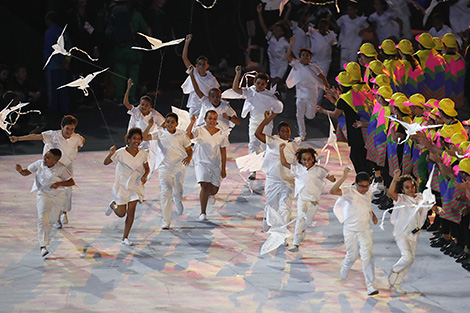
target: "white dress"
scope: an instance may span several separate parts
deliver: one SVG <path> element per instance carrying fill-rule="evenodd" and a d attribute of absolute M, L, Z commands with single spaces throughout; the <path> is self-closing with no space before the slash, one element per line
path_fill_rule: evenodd
<path fill-rule="evenodd" d="M 197 182 L 207 182 L 219 188 L 222 179 L 221 174 L 221 154 L 220 149 L 229 146 L 227 134 L 220 130 L 212 135 L 208 131 L 205 126 L 194 128 L 192 132 L 195 142 L 194 155 L 193 155 L 196 178 Z"/>
<path fill-rule="evenodd" d="M 276 78 L 274 77 L 282 78 L 287 70 L 288 63 L 285 57 L 287 51 L 289 47 L 289 43 L 285 37 L 283 36 L 278 39 L 276 39 L 272 32 L 267 32 L 266 39 L 268 43 L 268 47 L 267 51 L 269 59 L 270 73 L 271 78 Z"/>
<path fill-rule="evenodd" d="M 149 156 L 148 152 L 141 148 L 139 150 L 135 157 L 126 151 L 126 147 L 122 147 L 116 151 L 111 158 L 112 162 L 116 162 L 115 181 L 112 192 L 112 200 L 116 202 L 119 206 L 135 200 L 143 201 L 144 197 L 144 186 L 140 180 L 145 172 L 144 164 L 148 162 Z"/>
<path fill-rule="evenodd" d="M 199 115 L 202 103 L 195 91 L 190 77 L 189 75 L 181 86 L 184 94 L 189 94 L 188 100 L 186 105 L 189 110 L 190 115 Z M 210 89 L 215 88 L 219 88 L 219 84 L 217 80 L 209 70 L 205 76 L 201 76 L 197 70 L 194 70 L 193 74 L 196 81 L 202 93 L 207 97 Z"/>
<path fill-rule="evenodd" d="M 218 122 L 217 126 L 219 129 L 227 131 L 236 125 L 227 119 L 223 118 L 223 112 L 232 117 L 237 115 L 236 113 L 227 101 L 221 100 L 219 107 L 214 107 L 212 103 L 210 102 L 209 98 L 204 96 L 202 100 L 202 105 L 200 113 L 195 125 L 197 127 L 206 125 L 204 118 L 207 111 L 212 110 L 216 111 L 218 115 Z"/>

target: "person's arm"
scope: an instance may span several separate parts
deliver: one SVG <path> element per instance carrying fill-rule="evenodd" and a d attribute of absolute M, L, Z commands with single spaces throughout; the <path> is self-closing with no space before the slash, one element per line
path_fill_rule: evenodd
<path fill-rule="evenodd" d="M 148 123 L 148 126 L 146 128 L 143 133 L 142 139 L 145 141 L 151 140 L 153 137 L 149 132 L 153 125 L 154 125 L 154 121 L 151 117 Z"/>
<path fill-rule="evenodd" d="M 222 178 L 225 178 L 226 176 L 226 147 L 222 147 L 220 148 L 221 156 L 221 174 Z"/>
<path fill-rule="evenodd" d="M 325 115 L 329 115 L 330 117 L 337 118 L 343 113 L 343 110 L 341 110 L 337 108 L 336 107 L 334 111 L 331 111 L 327 110 L 320 106 L 316 105 L 317 112 Z"/>
<path fill-rule="evenodd" d="M 65 181 L 53 183 L 50 187 L 52 189 L 57 189 L 59 187 L 67 187 L 75 185 L 73 178 L 71 178 Z"/>
<path fill-rule="evenodd" d="M 42 134 L 28 134 L 30 135 L 20 136 L 10 136 L 9 138 L 12 143 L 14 143 L 20 141 L 38 140 L 43 140 L 43 138 Z"/>
<path fill-rule="evenodd" d="M 396 185 L 401 173 L 400 169 L 396 169 L 394 172 L 393 179 L 388 190 L 387 195 L 387 196 L 395 201 L 399 200 L 398 199 L 398 194 L 396 191 Z"/>
<path fill-rule="evenodd" d="M 200 99 L 202 99 L 204 96 L 203 92 L 201 91 L 197 82 L 194 76 L 194 68 L 191 64 L 188 68 L 189 75 L 191 79 L 192 84 L 195 92 L 199 98 Z"/>
<path fill-rule="evenodd" d="M 143 183 L 144 185 L 147 181 L 147 177 L 150 171 L 149 165 L 148 162 L 146 162 L 142 165 L 144 166 L 144 171 L 145 171 L 141 178 L 142 185 Z"/>
<path fill-rule="evenodd" d="M 129 101 L 129 97 L 130 89 L 131 89 L 133 85 L 133 81 L 132 78 L 129 78 L 127 82 L 127 88 L 124 96 L 123 103 L 128 110 L 130 110 L 134 107 L 133 106 Z"/>
<path fill-rule="evenodd" d="M 263 10 L 263 4 L 261 3 L 257 6 L 257 10 L 259 22 L 261 27 L 263 31 L 265 36 L 267 35 L 269 31 L 266 25 L 262 14 Z"/>
<path fill-rule="evenodd" d="M 441 173 L 446 179 L 455 181 L 457 177 L 456 176 L 452 168 L 450 168 L 443 163 L 441 156 L 437 154 L 430 151 L 427 157 L 427 159 L 438 166 L 439 170 Z"/>
<path fill-rule="evenodd" d="M 106 157 L 103 163 L 105 164 L 103 165 L 108 165 L 113 162 L 111 158 L 114 154 L 116 151 L 116 146 L 114 145 L 109 149 L 109 153 Z"/>
<path fill-rule="evenodd" d="M 237 93 L 241 95 L 243 94 L 243 90 L 241 89 L 239 85 L 241 77 L 241 66 L 239 65 L 235 67 L 235 70 L 236 74 L 233 81 L 232 85 L 232 89 Z"/>
<path fill-rule="evenodd" d="M 241 123 L 240 119 L 238 118 L 236 114 L 232 116 L 230 116 L 226 113 L 224 112 L 222 115 L 222 117 L 228 120 L 236 125 L 240 125 Z"/>
<path fill-rule="evenodd" d="M 283 19 L 283 21 L 288 27 L 292 27 L 293 24 L 292 23 L 289 19 L 290 14 L 292 9 L 292 5 L 290 1 L 286 4 L 287 9 Z"/>
<path fill-rule="evenodd" d="M 85 139 L 83 136 L 79 135 L 81 139 L 81 145 L 77 147 L 77 152 L 81 150 L 81 149 L 85 143 L 86 140 Z"/>
<path fill-rule="evenodd" d="M 188 51 L 189 45 L 192 39 L 192 34 L 188 34 L 187 36 L 186 34 L 185 42 L 182 54 L 182 59 L 187 69 L 192 65 L 188 58 Z"/>
<path fill-rule="evenodd" d="M 341 186 L 347 178 L 351 170 L 348 166 L 344 169 L 342 177 L 334 184 L 330 190 L 330 194 L 342 196 L 342 192 L 340 188 Z"/>
<path fill-rule="evenodd" d="M 192 139 L 194 138 L 194 134 L 193 136 L 192 131 L 194 125 L 196 121 L 196 117 L 193 115 L 192 114 L 190 124 L 188 126 L 186 130 L 186 133 L 189 138 Z"/>
<path fill-rule="evenodd" d="M 28 169 L 24 168 L 19 164 L 16 164 L 16 171 L 22 175 L 23 176 L 27 176 L 31 174 L 31 173 Z"/>
<path fill-rule="evenodd" d="M 284 150 L 286 146 L 286 144 L 285 143 L 281 143 L 279 147 L 280 158 L 281 164 L 285 167 L 289 169 L 291 168 L 291 164 L 287 162 L 285 155 Z"/>
<path fill-rule="evenodd" d="M 324 85 L 325 89 L 329 89 L 329 84 L 327 79 L 324 75 L 323 73 L 319 73 L 317 76 L 321 79 Z"/>
<path fill-rule="evenodd" d="M 266 143 L 266 136 L 263 132 L 264 129 L 266 125 L 267 125 L 274 119 L 277 114 L 273 113 L 270 111 L 266 111 L 264 115 L 265 117 L 264 119 L 257 128 L 255 134 L 256 138 L 260 140 L 262 143 Z"/>
<path fill-rule="evenodd" d="M 295 57 L 294 56 L 292 52 L 292 49 L 295 42 L 295 36 L 292 36 L 289 41 L 289 43 L 290 43 L 285 56 L 288 61 L 289 65 Z"/>
<path fill-rule="evenodd" d="M 372 210 L 370 211 L 371 213 L 372 220 L 375 225 L 378 223 L 378 219 L 374 212 Z"/>
<path fill-rule="evenodd" d="M 191 161 L 193 153 L 193 151 L 191 147 L 192 146 L 189 146 L 185 148 L 186 154 L 187 152 L 187 157 L 185 157 L 182 161 L 183 164 L 188 166 Z"/>

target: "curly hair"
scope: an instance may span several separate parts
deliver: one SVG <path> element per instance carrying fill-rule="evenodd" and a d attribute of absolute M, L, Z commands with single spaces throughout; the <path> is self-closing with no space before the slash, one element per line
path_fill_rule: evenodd
<path fill-rule="evenodd" d="M 402 175 L 398 180 L 396 185 L 395 192 L 398 193 L 403 193 L 403 187 L 405 182 L 408 181 L 412 181 L 417 191 L 418 187 L 418 185 L 415 179 L 410 175 Z"/>
<path fill-rule="evenodd" d="M 306 153 L 310 153 L 312 156 L 314 160 L 313 163 L 313 165 L 315 165 L 317 161 L 317 156 L 318 154 L 315 149 L 311 148 L 298 148 L 295 154 L 298 162 L 300 165 L 301 163 L 301 159 L 303 154 Z"/>
<path fill-rule="evenodd" d="M 134 136 L 132 135 L 139 134 L 143 139 L 143 134 L 141 129 L 137 127 L 132 127 L 134 128 L 129 129 L 128 133 L 126 134 L 124 138 L 126 143 Z"/>

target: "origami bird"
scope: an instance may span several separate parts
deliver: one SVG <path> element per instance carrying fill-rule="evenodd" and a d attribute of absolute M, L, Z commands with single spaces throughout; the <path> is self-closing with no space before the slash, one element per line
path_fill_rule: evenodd
<path fill-rule="evenodd" d="M 130 47 L 133 49 L 138 50 L 151 51 L 159 49 L 166 46 L 175 45 L 180 43 L 185 40 L 184 38 L 178 39 L 163 43 L 161 40 L 148 36 L 142 33 L 138 32 L 138 34 L 145 37 L 151 45 L 150 49 L 139 47 Z"/>
<path fill-rule="evenodd" d="M 249 154 L 235 159 L 237 167 L 238 167 L 240 172 L 253 172 L 261 170 L 262 164 L 264 157 L 264 152 L 258 154 L 255 152 Z"/>
<path fill-rule="evenodd" d="M 431 128 L 435 128 L 443 126 L 444 125 L 435 125 L 423 126 L 417 123 L 414 123 L 410 124 L 399 120 L 395 118 L 390 116 L 385 116 L 388 118 L 398 123 L 404 127 L 405 129 L 406 135 L 407 135 L 405 139 L 400 142 L 398 142 L 398 144 L 402 144 L 408 140 L 410 136 L 415 135 L 419 132 L 426 129 Z"/>
<path fill-rule="evenodd" d="M 329 115 L 328 116 L 328 117 L 330 125 L 329 136 L 325 145 L 321 150 L 322 153 L 328 146 L 332 146 L 337 153 L 339 159 L 340 165 L 342 165 L 342 161 L 340 152 L 338 146 L 337 141 L 337 137 L 334 131 L 334 126 L 331 119 Z M 325 165 L 327 165 L 329 160 L 330 150 L 328 150 Z"/>
<path fill-rule="evenodd" d="M 4 130 L 9 135 L 11 134 L 10 129 L 13 125 L 15 125 L 20 115 L 23 115 L 31 112 L 42 113 L 38 110 L 32 110 L 25 112 L 21 112 L 21 108 L 22 108 L 29 104 L 30 103 L 19 103 L 18 105 L 11 107 L 10 106 L 13 101 L 13 100 L 1 111 L 0 112 L 0 128 Z M 16 118 L 12 119 L 11 120 L 10 114 L 14 112 L 17 114 Z M 10 116 L 10 120 L 8 120 L 9 118 Z"/>
<path fill-rule="evenodd" d="M 106 68 L 106 69 L 89 74 L 85 77 L 80 76 L 80 78 L 65 85 L 59 87 L 56 89 L 60 89 L 66 87 L 75 87 L 83 91 L 85 96 L 88 96 L 88 92 L 87 88 L 89 88 L 89 83 L 99 74 L 109 69 L 110 68 Z"/>

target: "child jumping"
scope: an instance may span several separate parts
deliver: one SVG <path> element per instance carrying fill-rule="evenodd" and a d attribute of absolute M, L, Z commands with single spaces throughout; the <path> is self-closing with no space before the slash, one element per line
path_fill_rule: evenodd
<path fill-rule="evenodd" d="M 142 202 L 144 198 L 144 184 L 146 183 L 149 172 L 149 167 L 148 163 L 149 155 L 145 150 L 139 147 L 141 145 L 143 136 L 140 128 L 131 128 L 125 137 L 125 141 L 127 142 L 127 146 L 121 148 L 116 151 L 116 147 L 112 146 L 104 161 L 104 165 L 108 165 L 115 161 L 116 162 L 115 181 L 112 192 L 112 202 L 106 207 L 105 214 L 108 217 L 113 211 L 119 217 L 123 217 L 127 215 L 122 240 L 122 244 L 132 246 L 134 243 L 128 238 L 134 219 L 137 202 Z"/>

